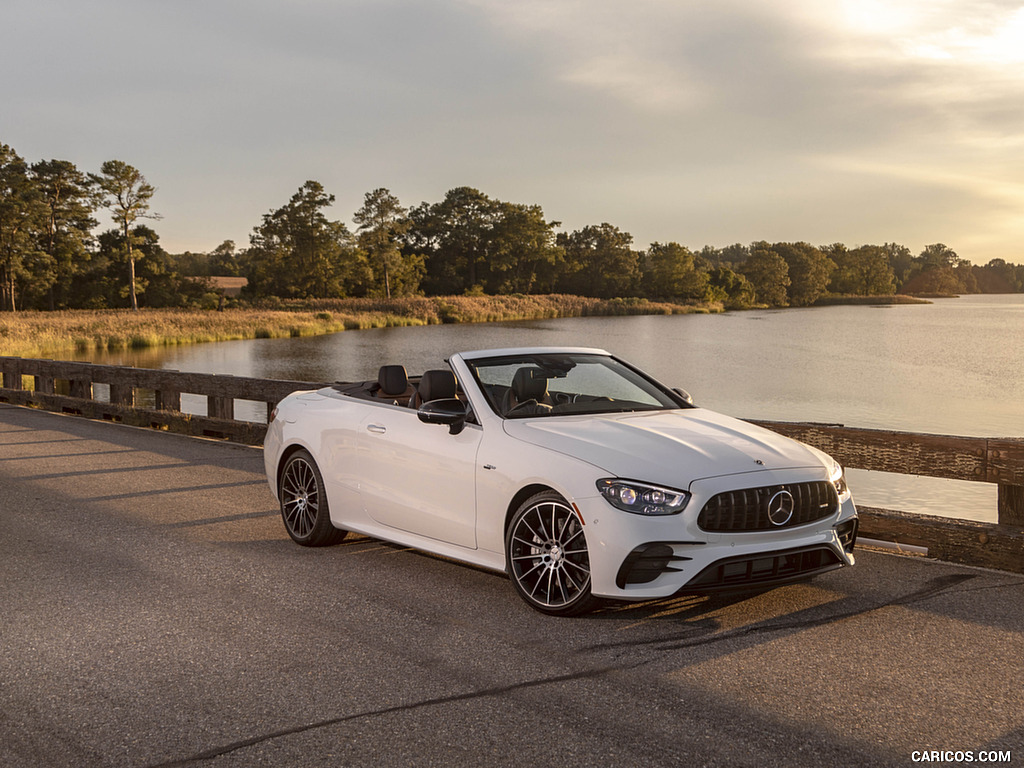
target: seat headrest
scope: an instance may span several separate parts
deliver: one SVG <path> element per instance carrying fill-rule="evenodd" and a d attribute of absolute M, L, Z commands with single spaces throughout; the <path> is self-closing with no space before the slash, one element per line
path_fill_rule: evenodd
<path fill-rule="evenodd" d="M 451 398 L 456 397 L 457 381 L 452 370 L 427 370 L 423 375 L 419 384 L 418 389 L 420 400 L 425 403 L 433 400 Z"/>
<path fill-rule="evenodd" d="M 407 372 L 404 366 L 398 365 L 386 365 L 379 368 L 378 381 L 381 391 L 390 396 L 398 396 L 404 394 L 408 387 L 408 379 Z"/>
<path fill-rule="evenodd" d="M 539 368 L 519 368 L 514 375 L 511 386 L 512 391 L 518 401 L 523 402 L 530 400 L 541 401 L 547 394 L 547 386 L 548 380 Z"/>

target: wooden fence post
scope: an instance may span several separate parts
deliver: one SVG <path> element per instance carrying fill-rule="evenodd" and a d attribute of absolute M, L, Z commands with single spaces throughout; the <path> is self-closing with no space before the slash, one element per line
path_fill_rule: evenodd
<path fill-rule="evenodd" d="M 72 378 L 69 383 L 70 385 L 70 396 L 75 398 L 86 399 L 92 399 L 93 395 L 92 380 L 87 378 Z"/>
<path fill-rule="evenodd" d="M 998 523 L 1006 525 L 1024 527 L 1024 486 L 1017 486 L 1005 484 L 998 484 Z"/>
<path fill-rule="evenodd" d="M 155 406 L 157 410 L 181 411 L 181 395 L 180 391 L 164 388 L 155 390 Z"/>
<path fill-rule="evenodd" d="M 987 460 L 988 464 L 987 481 L 998 483 L 998 523 L 1006 525 L 1024 527 L 1024 440 L 989 439 L 988 443 Z"/>
<path fill-rule="evenodd" d="M 130 385 L 110 383 L 110 403 L 132 407 L 135 403 L 135 396 L 134 387 Z"/>
<path fill-rule="evenodd" d="M 3 384 L 4 388 L 14 390 L 23 390 L 23 385 L 21 371 L 19 360 L 15 359 L 6 359 L 0 371 L 3 375 Z"/>
<path fill-rule="evenodd" d="M 208 401 L 208 417 L 213 418 L 232 420 L 234 419 L 234 399 L 230 397 L 219 397 L 210 395 L 207 399 Z"/>

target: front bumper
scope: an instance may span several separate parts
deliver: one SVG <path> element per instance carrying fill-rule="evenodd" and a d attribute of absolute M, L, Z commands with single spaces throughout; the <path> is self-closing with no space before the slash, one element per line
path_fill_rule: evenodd
<path fill-rule="evenodd" d="M 696 593 L 786 584 L 854 564 L 854 548 L 857 531 L 857 512 L 849 494 L 844 495 L 835 514 L 808 524 L 765 531 L 714 533 L 701 530 L 696 523 L 698 507 L 667 517 L 644 517 L 614 510 L 601 498 L 576 500 L 584 521 L 591 561 L 592 592 L 598 596 L 629 600 L 655 599 L 681 593 Z"/>

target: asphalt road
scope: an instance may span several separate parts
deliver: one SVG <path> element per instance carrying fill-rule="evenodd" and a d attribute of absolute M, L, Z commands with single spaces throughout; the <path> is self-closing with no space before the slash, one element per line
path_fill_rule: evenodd
<path fill-rule="evenodd" d="M 586 618 L 543 617 L 521 603 L 504 577 L 361 537 L 321 551 L 299 548 L 287 538 L 263 478 L 260 450 L 0 405 L 0 765 L 5 766 L 512 766 L 789 766 L 914 765 L 918 750 L 959 751 L 1024 764 L 1024 577 L 863 551 L 856 567 L 754 596 L 684 598 L 634 605 L 613 604 Z"/>

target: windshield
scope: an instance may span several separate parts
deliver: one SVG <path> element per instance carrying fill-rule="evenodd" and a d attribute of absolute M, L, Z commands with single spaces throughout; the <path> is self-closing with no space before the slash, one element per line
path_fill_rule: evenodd
<path fill-rule="evenodd" d="M 648 410 L 663 410 L 683 407 L 678 399 L 636 371 L 608 356 L 595 354 L 556 354 L 552 353 L 488 358 L 466 361 L 496 413 L 506 418 L 517 418 L 587 413 L 609 413 Z"/>

